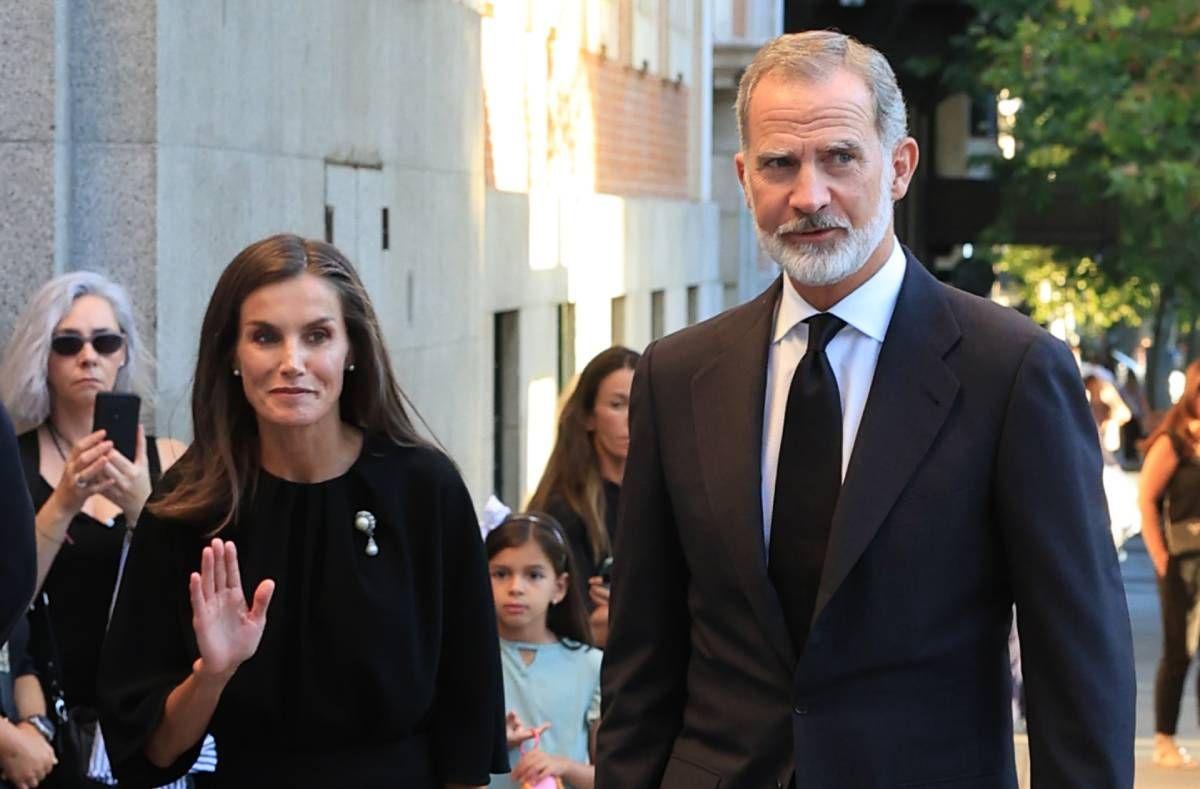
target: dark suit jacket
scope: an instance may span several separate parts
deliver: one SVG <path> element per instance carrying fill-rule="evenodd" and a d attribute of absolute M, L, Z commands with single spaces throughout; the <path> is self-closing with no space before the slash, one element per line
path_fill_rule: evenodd
<path fill-rule="evenodd" d="M 1015 787 L 1007 641 L 1014 600 L 1022 642 L 1034 787 L 1130 787 L 1133 778 L 1134 678 L 1130 627 L 1101 484 L 1101 456 L 1077 369 L 1066 347 L 1019 314 L 940 284 L 910 254 L 899 298 L 881 353 L 833 522 L 808 644 L 797 657 L 766 569 L 760 487 L 765 375 L 774 310 L 782 279 L 755 300 L 653 344 L 641 359 L 633 384 L 630 451 L 625 474 L 612 589 L 611 632 L 603 668 L 604 709 L 598 744 L 597 779 L 600 789 L 759 789 L 787 784 L 794 766 L 799 789 L 935 786 L 942 789 Z"/>
<path fill-rule="evenodd" d="M 7 641 L 13 624 L 25 611 L 33 596 L 36 571 L 36 562 L 34 540 L 34 515 L 20 460 L 13 428 L 7 412 L 0 406 L 0 530 L 0 645 Z"/>

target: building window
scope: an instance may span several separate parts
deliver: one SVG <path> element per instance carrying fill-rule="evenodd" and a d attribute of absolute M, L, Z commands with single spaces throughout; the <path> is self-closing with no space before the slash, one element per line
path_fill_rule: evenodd
<path fill-rule="evenodd" d="M 625 336 L 626 296 L 619 296 L 611 299 L 611 329 L 612 345 L 617 346 L 626 344 Z"/>
<path fill-rule="evenodd" d="M 563 392 L 575 373 L 575 305 L 571 303 L 563 303 L 558 306 L 558 392 Z"/>
<path fill-rule="evenodd" d="M 695 324 L 699 319 L 699 287 L 696 285 L 692 285 L 687 288 L 687 325 Z"/>
<path fill-rule="evenodd" d="M 651 293 L 651 336 L 652 340 L 660 339 L 665 333 L 665 319 L 664 310 L 665 292 L 662 290 L 656 290 Z"/>
<path fill-rule="evenodd" d="M 519 313 L 515 311 L 495 313 L 494 321 L 493 464 L 493 490 L 501 500 L 515 506 L 520 500 L 520 404 L 521 392 L 519 370 Z"/>

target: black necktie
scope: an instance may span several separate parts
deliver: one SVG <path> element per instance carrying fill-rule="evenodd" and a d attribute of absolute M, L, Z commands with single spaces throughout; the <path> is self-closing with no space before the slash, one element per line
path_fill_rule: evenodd
<path fill-rule="evenodd" d="M 789 391 L 777 467 L 767 571 L 780 599 L 798 657 L 802 653 L 807 637 L 826 551 L 831 522 L 841 485 L 842 425 L 840 397 L 837 382 L 825 351 L 830 341 L 847 324 L 833 314 L 821 313 L 806 319 L 809 329 L 807 350 L 796 369 Z"/>

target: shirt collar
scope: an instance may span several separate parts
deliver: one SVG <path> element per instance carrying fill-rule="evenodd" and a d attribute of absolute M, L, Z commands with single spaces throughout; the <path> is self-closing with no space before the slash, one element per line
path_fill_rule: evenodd
<path fill-rule="evenodd" d="M 882 344 L 895 307 L 903 280 L 907 259 L 898 240 L 893 237 L 893 248 L 884 265 L 869 279 L 828 310 L 862 333 Z M 777 344 L 800 322 L 820 312 L 806 301 L 797 291 L 785 273 L 772 342 Z"/>

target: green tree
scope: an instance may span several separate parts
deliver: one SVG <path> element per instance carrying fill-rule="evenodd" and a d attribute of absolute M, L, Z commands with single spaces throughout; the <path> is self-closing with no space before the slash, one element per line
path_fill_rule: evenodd
<path fill-rule="evenodd" d="M 1081 260 L 1089 261 L 1082 273 L 1099 289 L 1128 295 L 1131 285 L 1155 299 L 1155 344 L 1160 351 L 1176 310 L 1200 304 L 1200 5 L 1194 0 L 973 0 L 980 14 L 970 33 L 980 83 L 998 95 L 1004 91 L 1021 101 L 1012 133 L 1018 143 L 1012 160 L 998 162 L 998 170 L 1008 183 L 1007 206 L 1050 206 L 1052 194 L 1067 192 L 1087 205 L 1115 204 L 1119 218 L 1114 247 L 1103 250 L 1057 250 L 1052 257 L 1077 270 Z M 1164 377 L 1161 352 L 1151 356 L 1152 404 L 1163 406 L 1163 392 L 1152 383 Z"/>

